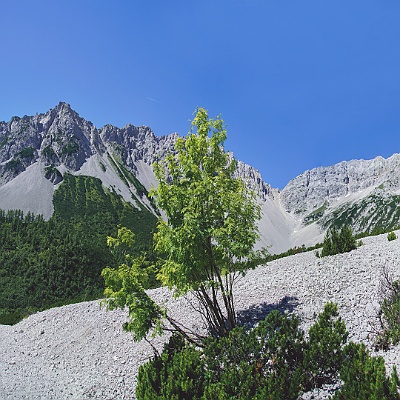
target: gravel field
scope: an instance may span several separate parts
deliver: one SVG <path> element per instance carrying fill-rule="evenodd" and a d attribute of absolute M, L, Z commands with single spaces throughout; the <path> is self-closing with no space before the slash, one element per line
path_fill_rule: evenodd
<path fill-rule="evenodd" d="M 5 399 L 133 399 L 138 367 L 152 355 L 152 347 L 144 341 L 135 343 L 130 334 L 122 331 L 121 325 L 126 320 L 126 313 L 122 311 L 107 312 L 99 307 L 99 301 L 93 301 L 56 308 L 32 315 L 14 326 L 0 326 L 0 398 Z M 250 272 L 238 282 L 235 293 L 238 309 L 243 320 L 249 323 L 265 315 L 271 309 L 278 308 L 299 314 L 302 319 L 303 328 L 307 330 L 327 301 L 335 301 L 350 333 L 349 340 L 365 342 L 371 349 L 379 297 L 379 284 L 384 266 L 398 279 L 400 275 L 400 239 L 389 242 L 386 235 L 363 239 L 364 245 L 350 253 L 318 259 L 313 252 L 300 254 L 275 261 Z M 152 297 L 164 302 L 174 315 L 196 329 L 202 329 L 202 322 L 184 299 L 173 300 L 168 290 L 163 288 L 150 291 Z M 388 368 L 395 364 L 400 372 L 400 346 L 395 346 L 385 353 L 378 353 L 384 356 Z M 303 395 L 303 398 L 326 398 L 327 390 Z M 155 338 L 152 344 L 160 349 L 166 338 Z"/>

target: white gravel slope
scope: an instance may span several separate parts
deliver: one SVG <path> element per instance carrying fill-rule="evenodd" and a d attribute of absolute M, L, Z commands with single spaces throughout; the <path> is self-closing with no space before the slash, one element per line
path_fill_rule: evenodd
<path fill-rule="evenodd" d="M 130 334 L 122 331 L 121 326 L 125 319 L 125 313 L 121 311 L 107 312 L 99 307 L 98 302 L 87 302 L 53 309 L 33 315 L 13 327 L 0 325 L 0 395 L 2 399 L 134 399 L 134 388 L 138 366 L 153 354 L 151 348 L 146 342 L 134 343 Z M 272 308 L 277 307 L 298 313 L 302 317 L 304 329 L 308 327 L 327 301 L 335 301 L 350 333 L 350 340 L 361 341 L 371 344 L 371 331 L 378 304 L 379 282 L 384 265 L 398 278 L 400 274 L 400 239 L 388 243 L 386 235 L 364 239 L 365 245 L 350 253 L 319 259 L 312 252 L 281 259 L 250 272 L 238 282 L 236 297 L 238 310 L 250 309 L 243 318 L 249 321 L 262 315 Z M 200 327 L 201 321 L 186 304 L 184 299 L 173 300 L 166 289 L 158 289 L 151 292 L 154 297 L 165 300 L 168 308 L 193 326 Z M 389 368 L 395 364 L 400 372 L 400 345 L 383 354 Z M 154 339 L 155 346 L 162 347 L 163 338 Z"/>

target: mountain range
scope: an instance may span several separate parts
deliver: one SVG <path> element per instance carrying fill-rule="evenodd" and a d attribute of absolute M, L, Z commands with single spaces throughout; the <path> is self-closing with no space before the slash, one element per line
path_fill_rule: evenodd
<path fill-rule="evenodd" d="M 178 133 L 157 137 L 149 127 L 128 125 L 122 128 L 109 125 L 99 128 L 83 118 L 66 103 L 60 102 L 56 107 L 44 113 L 33 116 L 14 117 L 8 122 L 0 122 L 0 209 L 7 210 L 17 209 L 42 215 L 46 220 L 52 216 L 54 209 L 53 200 L 54 194 L 64 182 L 66 175 L 94 177 L 100 179 L 105 191 L 112 192 L 145 213 L 160 214 L 148 197 L 148 190 L 157 184 L 151 164 L 173 150 Z M 281 190 L 275 189 L 265 182 L 259 172 L 251 166 L 239 161 L 236 173 L 256 192 L 262 208 L 262 217 L 259 223 L 260 236 L 259 247 L 269 247 L 271 253 L 280 253 L 297 246 L 310 246 L 322 241 L 327 229 L 333 226 L 340 228 L 346 224 L 350 225 L 355 233 L 392 229 L 399 225 L 400 217 L 400 154 L 395 154 L 389 158 L 378 157 L 372 160 L 354 160 L 327 167 L 320 167 L 306 171 L 293 179 Z"/>

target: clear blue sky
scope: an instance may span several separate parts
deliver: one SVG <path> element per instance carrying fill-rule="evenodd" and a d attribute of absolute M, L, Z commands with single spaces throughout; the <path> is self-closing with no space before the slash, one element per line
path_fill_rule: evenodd
<path fill-rule="evenodd" d="M 288 181 L 307 169 L 357 158 L 369 159 L 379 155 L 387 157 L 400 150 L 400 0 L 323 0 L 282 1 L 270 0 L 205 0 L 201 1 L 103 0 L 3 0 L 0 4 L 0 120 L 7 121 L 14 115 L 22 116 L 45 112 L 61 101 L 67 102 L 83 117 L 100 127 L 108 123 L 121 127 L 129 123 L 150 126 L 158 136 L 175 132 L 186 135 L 195 106 L 206 107 L 212 117 L 220 113 L 228 126 L 227 149 L 233 151 L 236 157 L 256 167 L 273 187 L 283 188 Z"/>

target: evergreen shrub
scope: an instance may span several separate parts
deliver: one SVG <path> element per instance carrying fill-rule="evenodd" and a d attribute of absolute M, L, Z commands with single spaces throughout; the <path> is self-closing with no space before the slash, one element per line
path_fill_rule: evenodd
<path fill-rule="evenodd" d="M 381 294 L 382 298 L 378 315 L 380 323 L 380 330 L 375 344 L 378 349 L 387 349 L 391 344 L 396 345 L 400 342 L 400 281 L 392 278 L 386 269 L 384 269 L 381 281 Z"/>
<path fill-rule="evenodd" d="M 387 378 L 384 360 L 382 357 L 374 357 L 370 356 L 364 344 L 357 344 L 350 342 L 344 349 L 344 361 L 340 371 L 340 378 L 344 383 L 340 390 L 336 392 L 332 398 L 334 400 L 381 400 L 385 399 L 390 400 L 396 400 L 400 399 L 398 391 L 399 379 L 395 368 L 393 368 L 391 376 Z"/>
<path fill-rule="evenodd" d="M 397 239 L 397 235 L 392 231 L 388 233 L 387 237 L 388 241 L 392 241 L 396 239 Z"/>
<path fill-rule="evenodd" d="M 323 257 L 343 253 L 356 249 L 357 246 L 355 237 L 353 235 L 351 228 L 348 226 L 344 226 L 339 233 L 335 228 L 330 229 L 325 236 L 323 246 L 321 253 L 322 258 Z"/>
<path fill-rule="evenodd" d="M 303 393 L 326 384 L 343 381 L 342 387 L 334 393 L 333 400 L 364 400 L 368 399 L 399 400 L 398 388 L 400 384 L 396 369 L 387 378 L 383 357 L 371 357 L 364 344 L 346 343 L 348 334 L 335 304 L 328 302 L 309 332 L 308 340 L 299 326 L 300 318 L 273 311 L 253 329 L 247 330 L 243 326 L 232 329 L 227 337 L 206 337 L 202 347 L 196 347 L 177 335 L 172 335 L 161 354 L 157 354 L 148 362 L 140 366 L 136 394 L 137 400 L 181 400 L 185 399 L 220 400 L 237 399 L 280 400 L 297 399 Z"/>
<path fill-rule="evenodd" d="M 139 400 L 160 399 L 202 399 L 206 400 L 223 399 L 295 399 L 303 392 L 330 382 L 338 378 L 339 368 L 343 361 L 343 346 L 347 339 L 347 333 L 343 322 L 338 315 L 336 304 L 328 303 L 309 332 L 310 339 L 306 341 L 304 333 L 299 327 L 300 319 L 296 316 L 289 316 L 276 310 L 272 312 L 254 328 L 247 331 L 243 326 L 232 329 L 227 337 L 206 337 L 202 349 L 187 344 L 180 338 L 173 336 L 161 355 L 157 355 L 151 360 L 139 368 L 138 382 L 136 395 Z"/>

